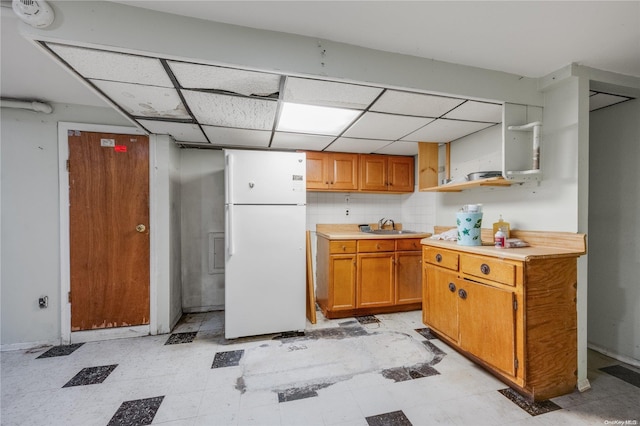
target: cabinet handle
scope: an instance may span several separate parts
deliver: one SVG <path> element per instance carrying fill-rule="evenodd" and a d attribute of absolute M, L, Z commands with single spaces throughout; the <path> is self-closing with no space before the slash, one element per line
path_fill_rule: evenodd
<path fill-rule="evenodd" d="M 456 288 L 455 284 L 453 283 L 449 283 L 448 287 L 451 292 L 455 292 Z"/>
<path fill-rule="evenodd" d="M 343 251 L 346 251 L 346 246 L 343 245 L 342 247 Z"/>
<path fill-rule="evenodd" d="M 438 263 L 442 261 L 442 257 L 441 254 L 436 254 L 435 259 Z"/>
<path fill-rule="evenodd" d="M 463 289 L 459 289 L 458 294 L 461 299 L 466 299 L 467 297 L 467 292 Z"/>
<path fill-rule="evenodd" d="M 486 275 L 488 275 L 490 273 L 490 269 L 489 265 L 485 264 L 482 264 L 480 267 L 481 272 Z"/>

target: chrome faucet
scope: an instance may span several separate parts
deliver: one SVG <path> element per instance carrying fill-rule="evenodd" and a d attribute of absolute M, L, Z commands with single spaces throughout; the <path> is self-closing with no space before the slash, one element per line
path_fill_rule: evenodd
<path fill-rule="evenodd" d="M 383 228 L 386 224 L 390 222 L 392 226 L 392 229 L 395 230 L 395 222 L 391 219 L 390 219 L 383 218 L 378 221 L 378 229 L 383 229 Z"/>

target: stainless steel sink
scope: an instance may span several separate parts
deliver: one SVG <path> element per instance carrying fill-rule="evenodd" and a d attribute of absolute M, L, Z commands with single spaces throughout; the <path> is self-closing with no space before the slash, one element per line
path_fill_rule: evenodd
<path fill-rule="evenodd" d="M 389 230 L 385 229 L 381 230 L 380 229 L 376 230 L 364 231 L 364 232 L 372 234 L 383 235 L 390 235 L 409 234 L 413 234 L 418 233 L 417 231 L 405 230 Z"/>

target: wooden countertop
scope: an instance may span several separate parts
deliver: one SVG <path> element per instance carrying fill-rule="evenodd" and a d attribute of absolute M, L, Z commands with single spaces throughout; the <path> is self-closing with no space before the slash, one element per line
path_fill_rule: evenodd
<path fill-rule="evenodd" d="M 428 238 L 420 240 L 423 245 L 494 257 L 522 261 L 535 258 L 572 257 L 578 257 L 586 253 L 586 234 L 559 232 L 529 231 L 512 230 L 510 237 L 519 238 L 529 243 L 530 247 L 512 248 L 497 248 L 490 242 L 485 239 L 485 232 L 483 228 L 483 246 L 468 246 L 458 245 L 456 241 L 437 240 Z M 442 229 L 437 227 L 435 232 L 439 234 Z"/>
<path fill-rule="evenodd" d="M 426 232 L 421 232 L 402 234 L 375 234 L 363 232 L 359 230 L 358 224 L 318 224 L 316 227 L 316 235 L 331 240 L 346 240 L 369 239 L 395 239 L 418 238 L 422 239 L 430 237 L 433 234 Z M 402 229 L 402 224 L 396 224 L 396 229 Z M 371 225 L 373 229 L 377 228 L 377 225 Z M 388 230 L 392 228 L 384 228 Z"/>

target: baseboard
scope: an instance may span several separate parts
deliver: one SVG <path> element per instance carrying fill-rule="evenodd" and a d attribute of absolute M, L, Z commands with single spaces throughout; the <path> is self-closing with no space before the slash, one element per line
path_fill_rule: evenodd
<path fill-rule="evenodd" d="M 638 360 L 622 355 L 616 353 L 611 350 L 590 342 L 588 342 L 587 346 L 588 348 L 598 352 L 609 357 L 617 360 L 629 365 L 640 368 L 640 360 Z"/>
<path fill-rule="evenodd" d="M 27 342 L 7 344 L 0 345 L 0 352 L 12 351 L 23 350 L 29 350 L 37 348 L 42 348 L 60 345 L 62 340 L 58 339 L 56 340 L 52 340 L 32 342 Z"/>

